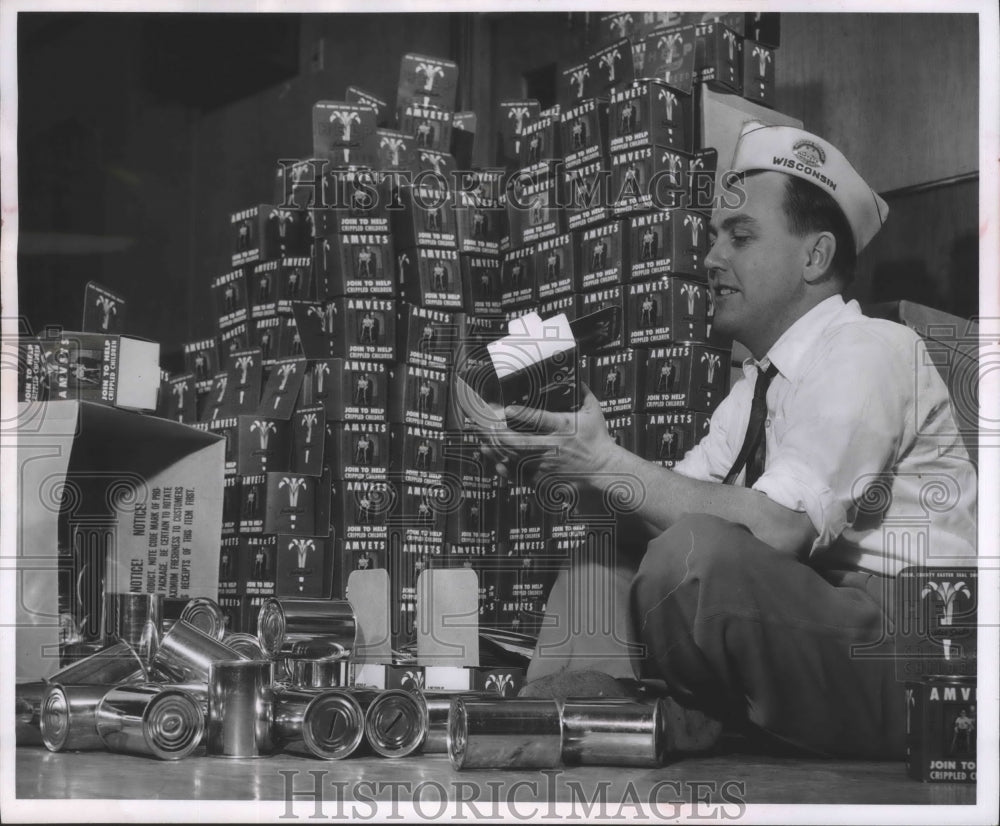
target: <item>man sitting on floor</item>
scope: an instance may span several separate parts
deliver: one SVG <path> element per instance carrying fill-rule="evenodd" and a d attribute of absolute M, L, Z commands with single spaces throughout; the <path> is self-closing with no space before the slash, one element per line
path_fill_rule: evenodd
<path fill-rule="evenodd" d="M 660 677 L 679 708 L 699 710 L 705 720 L 749 728 L 817 753 L 871 758 L 903 756 L 905 724 L 904 694 L 890 658 L 859 658 L 857 648 L 882 638 L 893 577 L 906 565 L 953 565 L 976 554 L 976 474 L 959 437 L 946 388 L 916 334 L 900 324 L 864 317 L 857 303 L 841 297 L 852 278 L 856 256 L 880 229 L 888 208 L 835 147 L 816 136 L 795 128 L 750 123 L 741 134 L 731 167 L 738 177 L 714 209 L 705 264 L 715 303 L 714 329 L 741 342 L 751 353 L 740 379 L 712 416 L 709 434 L 670 471 L 629 453 L 609 436 L 597 399 L 587 390 L 580 411 L 560 414 L 507 408 L 507 420 L 535 431 L 499 430 L 496 444 L 502 473 L 511 454 L 544 451 L 537 475 L 571 478 L 585 492 L 607 492 L 624 478 L 637 481 L 636 515 L 654 538 L 633 552 L 620 540 L 613 567 L 579 558 L 560 572 L 550 597 L 524 693 L 535 696 L 619 693 L 615 678 Z M 680 730 L 696 713 L 675 717 L 675 747 L 711 745 L 721 726 L 705 722 L 687 741 Z M 916 515 L 928 544 L 893 542 L 886 529 Z M 927 487 L 948 479 L 949 502 L 925 508 Z"/>

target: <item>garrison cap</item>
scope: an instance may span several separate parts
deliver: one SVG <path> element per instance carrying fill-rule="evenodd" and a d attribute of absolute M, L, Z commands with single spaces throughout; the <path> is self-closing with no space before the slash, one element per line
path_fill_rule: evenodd
<path fill-rule="evenodd" d="M 836 147 L 818 136 L 794 127 L 763 124 L 757 121 L 750 121 L 744 125 L 734 153 L 732 168 L 733 172 L 762 171 L 776 171 L 799 177 L 815 185 L 832 197 L 846 217 L 853 233 L 857 252 L 861 251 L 879 231 L 888 214 L 888 205 L 864 180 Z"/>

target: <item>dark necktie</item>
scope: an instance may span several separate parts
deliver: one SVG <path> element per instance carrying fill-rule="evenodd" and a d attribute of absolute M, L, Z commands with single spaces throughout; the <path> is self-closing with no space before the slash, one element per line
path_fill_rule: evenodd
<path fill-rule="evenodd" d="M 744 466 L 746 466 L 745 487 L 751 487 L 763 472 L 765 455 L 765 423 L 767 416 L 766 394 L 771 381 L 778 372 L 773 363 L 764 372 L 758 368 L 758 375 L 755 384 L 747 430 L 743 443 L 735 462 L 723 481 L 724 484 L 733 484 Z"/>

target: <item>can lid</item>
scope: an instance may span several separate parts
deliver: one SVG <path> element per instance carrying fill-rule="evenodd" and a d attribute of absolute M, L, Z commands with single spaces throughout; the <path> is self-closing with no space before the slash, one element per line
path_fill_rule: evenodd
<path fill-rule="evenodd" d="M 447 745 L 450 762 L 454 768 L 459 769 L 463 768 L 466 754 L 468 737 L 466 707 L 463 699 L 457 698 L 452 705 L 449 714 L 447 732 Z"/>
<path fill-rule="evenodd" d="M 257 638 L 264 653 L 268 656 L 274 657 L 279 653 L 285 634 L 285 617 L 280 601 L 272 597 L 265 599 L 259 610 L 257 620 Z"/>
<path fill-rule="evenodd" d="M 188 601 L 181 613 L 180 618 L 221 642 L 225 635 L 226 617 L 218 603 L 207 597 L 197 597 Z"/>
<path fill-rule="evenodd" d="M 381 693 L 370 705 L 366 715 L 365 732 L 373 751 L 385 757 L 402 757 L 414 753 L 424 741 L 427 729 L 427 708 L 419 695 L 399 689 L 393 689 Z"/>
<path fill-rule="evenodd" d="M 200 703 L 192 694 L 180 689 L 164 689 L 150 703 L 144 716 L 143 727 L 144 738 L 152 754 L 162 760 L 179 760 L 191 754 L 200 744 L 204 733 L 205 719 Z"/>
<path fill-rule="evenodd" d="M 308 706 L 304 715 L 302 730 L 303 741 L 311 753 L 318 757 L 326 759 L 339 759 L 350 756 L 361 744 L 365 731 L 365 715 L 358 701 L 346 691 L 326 691 L 314 698 Z"/>
<path fill-rule="evenodd" d="M 43 741 L 47 748 L 52 751 L 59 751 L 63 749 L 69 737 L 70 723 L 70 716 L 69 703 L 62 685 L 53 685 L 47 692 L 42 702 L 40 714 L 40 728 Z"/>

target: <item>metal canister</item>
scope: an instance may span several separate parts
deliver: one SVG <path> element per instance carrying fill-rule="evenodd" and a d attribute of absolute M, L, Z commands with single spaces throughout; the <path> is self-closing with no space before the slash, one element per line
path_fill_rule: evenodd
<path fill-rule="evenodd" d="M 167 677 L 167 682 L 209 682 L 209 672 L 212 664 L 221 661 L 240 660 L 249 661 L 249 659 L 218 640 L 183 620 L 178 620 L 164 636 L 153 660 L 155 670 Z"/>
<path fill-rule="evenodd" d="M 15 686 L 15 731 L 16 745 L 43 745 L 40 727 L 40 717 L 42 701 L 50 683 L 42 681 L 28 683 L 20 683 Z"/>
<path fill-rule="evenodd" d="M 337 643 L 346 652 L 353 650 L 356 633 L 356 621 L 352 607 L 347 600 L 317 600 L 268 598 L 262 605 L 258 613 L 257 629 L 259 642 L 268 656 L 290 655 L 295 643 L 307 643 L 321 638 L 327 644 Z"/>
<path fill-rule="evenodd" d="M 137 651 L 128 642 L 120 641 L 106 646 L 87 657 L 77 660 L 62 668 L 49 678 L 47 682 L 65 685 L 99 685 L 110 686 L 135 679 L 138 673 L 144 678 L 148 672 Z"/>
<path fill-rule="evenodd" d="M 336 688 L 345 686 L 348 682 L 349 662 L 343 659 L 322 658 L 318 659 L 290 659 L 286 661 L 290 675 L 291 684 L 295 687 L 309 689 Z"/>
<path fill-rule="evenodd" d="M 106 594 L 104 602 L 105 614 L 104 636 L 109 641 L 123 641 L 142 652 L 146 662 L 155 652 L 159 639 L 163 616 L 163 596 L 158 594 L 110 592 Z"/>
<path fill-rule="evenodd" d="M 143 686 L 120 686 L 107 691 L 96 710 L 96 731 L 104 744 L 110 751 L 150 756 L 163 760 L 179 760 L 191 754 L 200 745 L 205 728 L 205 717 L 197 698 L 182 690 L 147 685 Z"/>
<path fill-rule="evenodd" d="M 486 699 L 493 696 L 482 692 L 466 691 L 464 692 L 425 692 L 423 695 L 428 715 L 428 724 L 427 733 L 421 748 L 422 754 L 448 754 L 448 722 L 452 704 L 457 699 Z"/>
<path fill-rule="evenodd" d="M 562 729 L 559 708 L 554 699 L 469 700 L 458 698 L 452 705 L 448 729 L 448 749 L 451 762 L 456 769 L 507 769 L 552 768 L 560 765 L 562 749 Z"/>
<path fill-rule="evenodd" d="M 54 752 L 102 749 L 103 743 L 96 729 L 96 709 L 110 687 L 102 685 L 86 685 L 70 686 L 56 683 L 49 686 L 43 698 L 40 713 L 40 730 L 45 747 Z"/>
<path fill-rule="evenodd" d="M 663 735 L 660 701 L 645 702 L 620 698 L 580 699 L 568 698 L 561 704 L 563 737 L 563 759 L 567 764 L 649 767 L 656 767 L 662 764 L 665 741 Z"/>
<path fill-rule="evenodd" d="M 184 607 L 179 619 L 187 622 L 212 637 L 220 641 L 224 641 L 226 626 L 226 617 L 220 606 L 213 600 L 207 597 L 197 597 L 189 600 Z"/>
<path fill-rule="evenodd" d="M 266 657 L 257 637 L 252 634 L 240 632 L 233 632 L 231 633 L 226 633 L 222 640 L 223 643 L 239 653 L 252 659 L 265 659 Z"/>
<path fill-rule="evenodd" d="M 283 741 L 285 751 L 304 752 L 319 758 L 331 760 L 345 758 L 355 753 L 363 742 L 364 736 L 365 713 L 359 701 L 348 691 L 336 689 L 317 691 L 287 689 L 275 693 L 274 725 L 275 737 Z"/>
<path fill-rule="evenodd" d="M 273 726 L 272 662 L 268 660 L 235 659 L 211 663 L 209 673 L 208 753 L 219 757 L 238 758 L 258 757 L 271 753 L 274 747 Z"/>
<path fill-rule="evenodd" d="M 366 713 L 365 730 L 367 740 L 373 751 L 384 757 L 405 757 L 417 751 L 423 742 L 427 731 L 427 708 L 421 695 L 398 689 L 392 689 L 381 692 L 369 705 Z"/>

